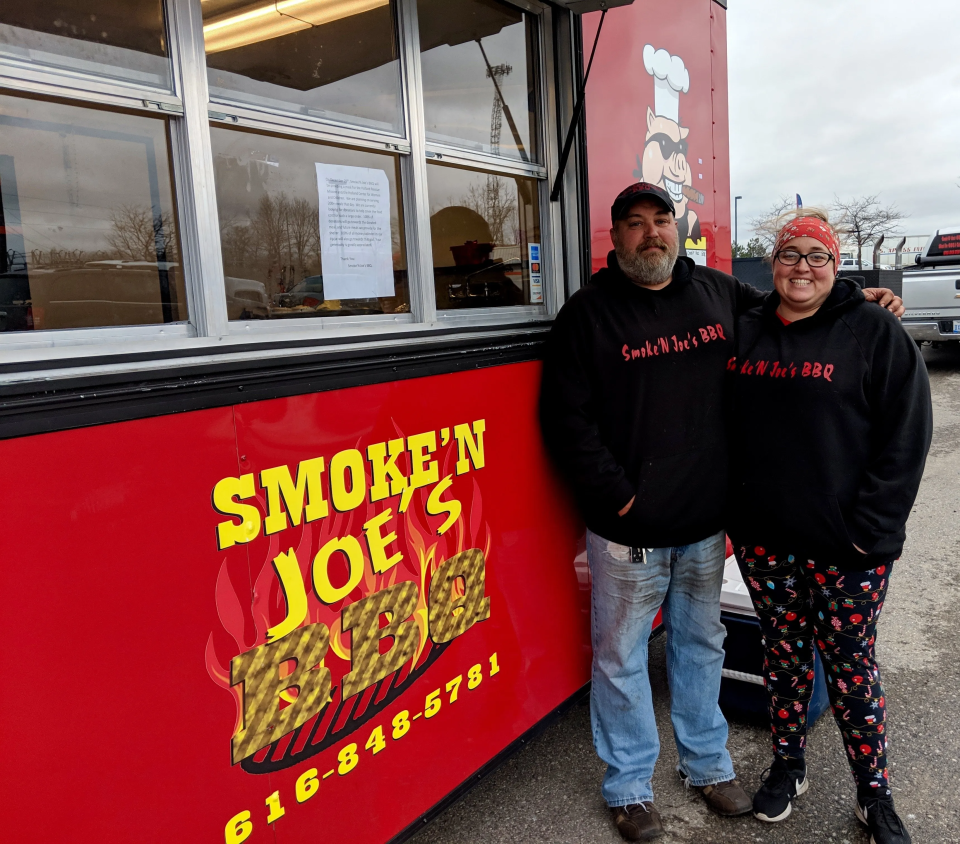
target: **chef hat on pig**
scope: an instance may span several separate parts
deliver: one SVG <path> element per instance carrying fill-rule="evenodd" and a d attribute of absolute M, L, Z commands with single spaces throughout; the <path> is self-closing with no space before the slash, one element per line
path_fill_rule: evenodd
<path fill-rule="evenodd" d="M 671 56 L 666 49 L 656 49 L 648 43 L 643 49 L 643 58 L 646 72 L 654 77 L 655 89 L 655 100 L 654 111 L 657 116 L 662 116 L 679 124 L 679 95 L 689 91 L 689 73 L 680 56 Z"/>

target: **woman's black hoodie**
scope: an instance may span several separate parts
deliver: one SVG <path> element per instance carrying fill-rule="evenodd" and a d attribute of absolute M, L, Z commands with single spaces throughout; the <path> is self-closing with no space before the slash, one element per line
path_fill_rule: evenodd
<path fill-rule="evenodd" d="M 906 522 L 916 497 L 932 435 L 932 410 L 927 370 L 916 346 L 895 317 L 885 309 L 864 305 L 864 295 L 853 282 L 839 279 L 822 307 L 812 316 L 784 325 L 777 315 L 778 294 L 742 315 L 737 322 L 736 356 L 727 367 L 733 393 L 731 427 L 734 488 L 729 532 L 736 542 L 764 544 L 809 555 L 824 555 L 840 567 L 862 569 L 897 558 L 903 547 Z"/>
<path fill-rule="evenodd" d="M 719 271 L 695 265 L 688 257 L 677 260 L 672 283 L 660 290 L 648 290 L 631 282 L 622 272 L 612 251 L 607 265 L 563 306 L 552 327 L 545 356 L 541 397 L 541 425 L 548 450 L 570 484 L 589 529 L 609 540 L 632 547 L 664 547 L 686 545 L 702 540 L 723 528 L 727 483 L 727 449 L 724 424 L 723 399 L 726 364 L 734 352 L 732 333 L 736 313 L 750 308 L 765 295 Z M 624 517 L 617 514 L 634 495 L 634 505 Z"/>

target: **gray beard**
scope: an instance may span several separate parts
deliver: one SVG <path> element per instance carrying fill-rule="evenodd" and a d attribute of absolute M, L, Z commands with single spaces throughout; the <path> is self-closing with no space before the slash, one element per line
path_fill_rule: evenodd
<path fill-rule="evenodd" d="M 636 251 L 629 251 L 620 244 L 615 244 L 615 250 L 621 270 L 635 283 L 642 286 L 653 286 L 661 284 L 670 279 L 678 256 L 679 246 L 677 242 L 672 249 L 668 246 L 666 251 L 657 250 L 651 254 L 640 254 Z M 641 250 L 645 244 L 640 245 Z"/>

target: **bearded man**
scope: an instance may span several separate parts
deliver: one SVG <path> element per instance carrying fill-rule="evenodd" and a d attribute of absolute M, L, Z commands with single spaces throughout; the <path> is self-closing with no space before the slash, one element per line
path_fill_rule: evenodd
<path fill-rule="evenodd" d="M 708 805 L 720 815 L 735 816 L 751 812 L 752 801 L 737 781 L 726 745 L 728 730 L 718 702 L 724 651 L 719 602 L 725 559 L 724 508 L 728 468 L 723 409 L 724 372 L 734 355 L 733 334 L 736 315 L 767 295 L 723 273 L 679 256 L 678 230 L 672 199 L 661 187 L 642 181 L 623 190 L 613 203 L 611 237 L 615 248 L 604 267 L 560 309 L 547 343 L 541 395 L 541 424 L 547 448 L 571 487 L 587 526 L 587 550 L 592 578 L 592 659 L 591 717 L 596 751 L 608 766 L 601 789 L 623 838 L 633 841 L 650 840 L 664 834 L 651 785 L 659 744 L 647 667 L 647 642 L 657 610 L 663 609 L 673 731 L 679 756 L 677 771 L 687 785 L 699 789 Z M 870 290 L 867 296 L 902 314 L 902 302 L 889 291 Z"/>

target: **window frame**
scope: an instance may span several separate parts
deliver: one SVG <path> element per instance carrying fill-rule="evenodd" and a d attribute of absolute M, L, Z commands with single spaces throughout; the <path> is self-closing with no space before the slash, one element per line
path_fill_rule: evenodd
<path fill-rule="evenodd" d="M 235 125 L 241 124 L 246 128 L 345 145 L 409 153 L 409 115 L 404 96 L 405 90 L 403 44 L 399 21 L 402 6 L 408 0 L 390 0 L 395 6 L 397 20 L 394 29 L 396 39 L 401 112 L 399 131 L 377 129 L 330 118 L 299 116 L 295 113 L 222 99 L 217 99 L 208 93 L 208 110 L 212 120 Z M 205 60 L 202 69 L 205 87 L 207 87 L 206 66 Z M 200 40 L 202 45 L 202 22 L 201 18 Z"/>
<path fill-rule="evenodd" d="M 449 335 L 459 330 L 550 323 L 563 301 L 567 276 L 581 273 L 578 244 L 571 244 L 564 221 L 580 211 L 583 187 L 568 167 L 562 202 L 550 202 L 549 191 L 559 155 L 559 136 L 566 127 L 576 74 L 573 16 L 535 0 L 500 0 L 536 16 L 538 164 L 426 141 L 420 55 L 417 0 L 394 0 L 402 118 L 400 133 L 381 131 L 318 117 L 310 118 L 211 100 L 208 86 L 200 0 L 163 0 L 171 78 L 171 90 L 117 82 L 53 68 L 25 66 L 25 62 L 0 59 L 0 91 L 58 97 L 94 109 L 104 106 L 166 115 L 179 227 L 182 271 L 187 292 L 187 322 L 0 333 L 0 360 L 38 362 L 67 357 L 90 362 L 98 356 L 146 352 L 162 362 L 164 351 L 195 350 L 198 356 L 239 343 L 336 338 L 348 346 L 371 346 L 412 330 Z M 399 157 L 401 208 L 405 235 L 410 313 L 234 321 L 228 320 L 210 131 L 211 125 L 233 126 L 317 142 L 392 153 Z M 465 169 L 536 179 L 539 191 L 543 292 L 543 304 L 469 309 L 436 309 L 426 169 L 430 160 Z"/>
<path fill-rule="evenodd" d="M 421 151 L 421 180 L 424 196 L 420 210 L 425 236 L 420 248 L 425 250 L 427 266 L 421 268 L 423 295 L 431 301 L 424 304 L 424 311 L 428 309 L 434 324 L 449 328 L 552 320 L 562 301 L 562 270 L 564 263 L 558 243 L 562 241 L 557 203 L 550 202 L 548 174 L 555 171 L 559 151 L 558 140 L 559 128 L 551 121 L 548 106 L 554 73 L 553 38 L 547 36 L 553 32 L 553 8 L 532 0 L 500 0 L 537 16 L 536 35 L 539 43 L 536 72 L 538 81 L 537 103 L 538 139 L 538 163 L 467 150 L 462 147 L 426 140 L 423 90 L 420 78 L 420 51 L 416 0 L 406 0 L 412 20 L 408 23 L 413 33 L 409 46 L 414 53 L 418 84 L 411 89 L 413 119 L 419 134 L 414 155 Z M 426 166 L 428 161 L 441 162 L 465 169 L 536 178 L 538 184 L 540 212 L 544 299 L 543 304 L 488 308 L 439 310 L 436 306 L 431 241 L 429 228 L 430 208 L 426 190 Z"/>
<path fill-rule="evenodd" d="M 171 23 L 170 0 L 162 0 L 163 14 L 167 32 L 167 59 L 170 64 L 171 87 L 164 88 L 117 78 L 106 79 L 74 70 L 34 64 L 7 56 L 0 55 L 0 87 L 16 91 L 63 98 L 78 99 L 97 104 L 137 110 L 160 111 L 171 115 L 182 114 L 183 104 L 178 90 L 176 68 L 178 56 L 178 39 Z"/>

